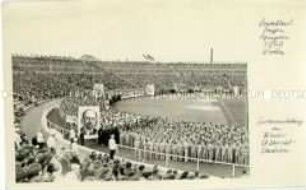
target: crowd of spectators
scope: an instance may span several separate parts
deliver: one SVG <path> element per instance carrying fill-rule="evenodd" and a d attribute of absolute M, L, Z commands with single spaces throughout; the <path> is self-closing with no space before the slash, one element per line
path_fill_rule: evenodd
<path fill-rule="evenodd" d="M 130 61 L 126 62 L 114 61 L 96 61 L 79 59 L 68 57 L 41 56 L 33 57 L 21 56 L 17 55 L 12 57 L 14 77 L 13 75 L 14 92 L 21 94 L 25 94 L 30 93 L 38 98 L 55 98 L 69 95 L 70 92 L 81 91 L 85 89 L 92 89 L 94 83 L 102 83 L 106 86 L 108 90 L 132 88 L 144 88 L 146 84 L 155 84 L 156 92 L 161 93 L 177 89 L 193 90 L 197 88 L 204 89 L 220 86 L 228 88 L 233 85 L 237 85 L 244 89 L 246 84 L 246 64 L 208 64 L 176 63 L 178 64 L 165 63 L 154 64 L 147 62 L 136 62 Z"/>
<path fill-rule="evenodd" d="M 84 154 L 80 154 L 76 144 L 73 141 L 67 148 L 58 143 L 60 138 L 56 133 L 52 133 L 48 137 L 40 131 L 30 140 L 23 132 L 16 131 L 15 142 L 15 152 L 16 150 L 15 160 L 16 182 L 60 182 L 103 181 L 126 181 L 149 180 L 163 180 L 186 179 L 204 179 L 209 176 L 197 172 L 191 172 L 160 168 L 156 164 L 155 166 L 132 162 L 127 160 L 116 158 L 111 159 L 111 157 L 107 154 L 102 154 L 94 151 Z"/>
<path fill-rule="evenodd" d="M 60 175 L 62 171 L 62 165 L 60 161 L 62 156 L 57 150 L 55 146 L 55 138 L 53 134 L 45 141 L 42 133 L 37 131 L 37 135 L 31 139 L 28 138 L 26 134 L 18 130 L 15 133 L 15 162 L 16 182 L 47 182 L 54 181 L 56 177 Z"/>

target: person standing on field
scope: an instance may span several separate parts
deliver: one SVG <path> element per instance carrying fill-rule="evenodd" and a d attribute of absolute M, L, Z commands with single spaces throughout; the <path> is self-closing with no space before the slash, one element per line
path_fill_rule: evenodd
<path fill-rule="evenodd" d="M 115 139 L 114 134 L 112 134 L 109 140 L 108 145 L 110 153 L 110 159 L 111 159 L 113 160 L 115 155 L 117 151 L 117 145 Z"/>

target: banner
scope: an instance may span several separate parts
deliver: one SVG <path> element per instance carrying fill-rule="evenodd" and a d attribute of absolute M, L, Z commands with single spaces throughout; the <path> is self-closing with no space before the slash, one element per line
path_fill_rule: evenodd
<path fill-rule="evenodd" d="M 146 96 L 147 95 L 154 96 L 155 92 L 155 85 L 153 84 L 148 84 L 147 86 L 146 84 L 145 91 Z"/>
<path fill-rule="evenodd" d="M 80 106 L 78 110 L 78 126 L 79 132 L 83 131 L 84 129 L 85 135 L 92 135 L 96 136 L 98 130 L 100 125 L 100 115 L 99 117 L 100 111 L 99 106 Z"/>
<path fill-rule="evenodd" d="M 240 92 L 239 86 L 233 86 L 233 92 L 235 96 L 239 96 L 239 92 L 240 94 L 239 90 Z"/>
<path fill-rule="evenodd" d="M 97 84 L 94 84 L 93 91 L 93 95 L 95 98 L 99 98 L 103 97 L 101 98 L 105 97 L 105 95 L 104 84 L 100 84 L 96 83 Z"/>

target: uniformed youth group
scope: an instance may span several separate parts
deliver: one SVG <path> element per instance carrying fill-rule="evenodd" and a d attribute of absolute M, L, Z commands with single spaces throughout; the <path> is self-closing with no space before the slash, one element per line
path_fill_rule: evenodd
<path fill-rule="evenodd" d="M 115 127 L 120 129 L 120 145 L 127 148 L 134 149 L 135 157 L 141 160 L 164 160 L 182 162 L 197 162 L 199 158 L 199 162 L 215 162 L 232 163 L 244 165 L 248 164 L 249 157 L 248 136 L 247 128 L 243 123 L 239 124 L 238 123 L 230 125 L 197 122 L 173 121 L 161 117 L 141 116 L 136 114 L 116 112 L 112 111 L 107 114 L 103 114 L 103 121 L 106 121 L 108 128 Z"/>

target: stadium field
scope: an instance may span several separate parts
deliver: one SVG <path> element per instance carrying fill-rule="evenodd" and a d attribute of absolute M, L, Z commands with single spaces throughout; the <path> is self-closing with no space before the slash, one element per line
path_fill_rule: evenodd
<path fill-rule="evenodd" d="M 242 100 L 238 99 L 216 100 L 218 99 L 195 99 L 197 100 L 189 99 L 179 99 L 181 100 L 165 98 L 143 97 L 145 98 L 128 99 L 120 101 L 115 104 L 114 109 L 120 111 L 152 116 L 157 116 L 166 117 L 175 121 L 183 121 L 204 122 L 208 122 L 224 124 L 229 124 L 239 122 L 245 122 L 247 117 L 246 108 L 246 102 Z"/>

